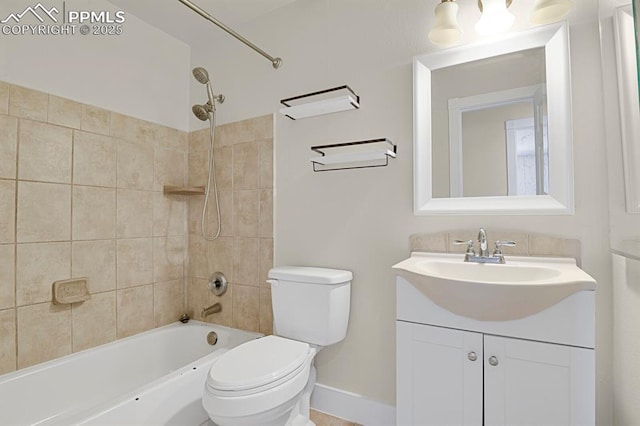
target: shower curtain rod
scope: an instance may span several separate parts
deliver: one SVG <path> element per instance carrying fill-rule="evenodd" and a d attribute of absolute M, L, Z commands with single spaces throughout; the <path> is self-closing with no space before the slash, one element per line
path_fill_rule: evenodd
<path fill-rule="evenodd" d="M 255 45 L 220 21 L 215 18 L 207 12 L 189 0 L 177 0 L 211 22 L 249 47 L 269 60 L 274 68 L 277 69 L 282 65 L 282 59 L 278 57 L 273 57 Z"/>

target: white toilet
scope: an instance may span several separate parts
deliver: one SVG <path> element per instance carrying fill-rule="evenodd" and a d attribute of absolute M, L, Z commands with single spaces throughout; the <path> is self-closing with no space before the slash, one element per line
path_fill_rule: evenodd
<path fill-rule="evenodd" d="M 342 341 L 346 334 L 350 308 L 350 290 L 352 275 L 351 271 L 308 267 L 283 266 L 271 269 L 268 275 L 272 290 L 272 304 L 274 320 L 274 335 L 261 338 L 239 345 L 221 356 L 213 364 L 208 374 L 203 397 L 203 405 L 211 420 L 218 425 L 314 425 L 309 418 L 309 404 L 317 373 L 313 364 L 315 355 L 321 348 Z"/>

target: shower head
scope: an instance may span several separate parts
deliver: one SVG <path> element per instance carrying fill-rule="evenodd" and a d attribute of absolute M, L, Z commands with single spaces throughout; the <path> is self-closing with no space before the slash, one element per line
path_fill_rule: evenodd
<path fill-rule="evenodd" d="M 192 111 L 197 118 L 203 121 L 210 119 L 210 114 L 215 112 L 215 102 L 223 103 L 225 99 L 224 95 L 214 95 L 213 92 L 209 75 L 206 69 L 201 67 L 195 67 L 192 72 L 196 80 L 201 83 L 206 85 L 208 98 L 208 102 L 202 106 L 197 104 L 192 107 Z"/>
<path fill-rule="evenodd" d="M 195 104 L 197 105 L 193 105 L 192 110 L 195 116 L 199 119 L 203 121 L 207 121 L 210 117 L 210 112 L 212 111 L 211 107 L 207 104 L 203 105 Z"/>
<path fill-rule="evenodd" d="M 195 67 L 192 72 L 196 80 L 202 84 L 206 84 L 210 82 L 209 74 L 208 73 L 206 69 L 201 67 Z"/>

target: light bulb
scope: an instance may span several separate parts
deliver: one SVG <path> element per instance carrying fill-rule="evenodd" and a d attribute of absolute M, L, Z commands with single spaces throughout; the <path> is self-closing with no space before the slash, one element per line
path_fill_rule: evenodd
<path fill-rule="evenodd" d="M 511 27 L 515 19 L 515 17 L 507 10 L 506 1 L 504 0 L 482 0 L 482 14 L 475 26 L 477 32 L 482 35 L 490 35 L 499 33 L 504 31 Z"/>
<path fill-rule="evenodd" d="M 435 7 L 435 25 L 429 33 L 429 40 L 433 43 L 439 45 L 449 45 L 458 42 L 461 38 L 462 34 L 462 30 L 457 21 L 457 16 L 458 6 L 454 1 L 448 0 L 444 0 Z"/>
<path fill-rule="evenodd" d="M 530 18 L 530 21 L 535 24 L 548 24 L 559 20 L 566 16 L 570 12 L 574 5 L 573 0 L 537 0 L 534 4 Z"/>

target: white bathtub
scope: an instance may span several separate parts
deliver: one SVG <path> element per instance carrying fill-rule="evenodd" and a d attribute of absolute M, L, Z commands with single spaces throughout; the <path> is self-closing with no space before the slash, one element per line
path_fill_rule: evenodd
<path fill-rule="evenodd" d="M 27 425 L 164 425 L 197 426 L 208 421 L 208 417 L 201 405 L 201 397 L 207 372 L 214 360 L 229 349 L 261 335 L 195 321 L 186 324 L 176 323 L 54 360 L 0 376 L 0 426 Z M 219 339 L 213 347 L 207 343 L 207 334 L 215 330 Z"/>

